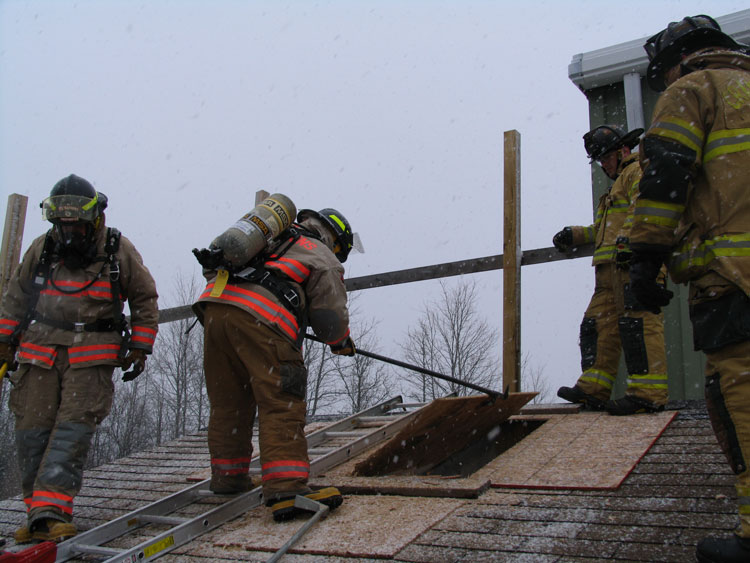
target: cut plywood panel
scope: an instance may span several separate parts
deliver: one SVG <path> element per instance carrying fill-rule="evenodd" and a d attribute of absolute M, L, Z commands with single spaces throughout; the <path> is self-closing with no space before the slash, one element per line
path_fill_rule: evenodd
<path fill-rule="evenodd" d="M 347 497 L 342 506 L 317 523 L 290 549 L 290 553 L 301 553 L 338 556 L 391 558 L 413 540 L 462 505 L 466 501 L 438 498 L 418 499 L 403 497 L 379 496 Z M 252 551 L 276 551 L 290 539 L 305 523 L 304 517 L 289 522 L 277 523 L 273 521 L 269 508 L 259 508 L 249 512 L 239 519 L 226 524 L 222 529 L 212 533 L 210 539 L 214 546 L 229 549 L 242 549 Z"/>
<path fill-rule="evenodd" d="M 617 489 L 623 481 L 676 415 L 676 411 L 618 417 L 602 413 L 581 412 L 577 414 L 550 416 L 544 425 L 487 465 L 492 487 L 559 489 Z"/>
<path fill-rule="evenodd" d="M 486 395 L 463 397 L 452 397 L 437 399 L 420 410 L 402 430 L 368 457 L 356 465 L 354 474 L 358 476 L 399 475 L 414 475 L 426 472 L 433 467 L 463 449 L 473 441 L 483 438 L 511 416 L 518 413 L 524 405 L 537 394 L 531 393 L 514 393 L 492 400 Z"/>

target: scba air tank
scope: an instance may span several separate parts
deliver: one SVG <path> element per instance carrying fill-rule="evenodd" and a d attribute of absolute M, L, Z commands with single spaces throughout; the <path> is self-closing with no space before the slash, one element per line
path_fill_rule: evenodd
<path fill-rule="evenodd" d="M 211 247 L 221 249 L 225 260 L 235 267 L 245 265 L 268 245 L 269 241 L 291 225 L 296 217 L 296 208 L 293 202 L 283 194 L 272 194 L 220 235 L 212 242 Z"/>

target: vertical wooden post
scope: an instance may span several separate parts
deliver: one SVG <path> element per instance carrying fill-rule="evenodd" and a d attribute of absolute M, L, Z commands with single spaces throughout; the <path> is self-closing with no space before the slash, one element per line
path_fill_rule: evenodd
<path fill-rule="evenodd" d="M 8 198 L 8 202 L 2 242 L 2 247 L 0 251 L 0 300 L 3 296 L 13 272 L 20 260 L 28 197 L 18 194 L 10 194 Z"/>
<path fill-rule="evenodd" d="M 270 193 L 264 190 L 258 190 L 255 195 L 255 204 L 256 206 L 260 204 L 262 202 L 269 197 Z"/>
<path fill-rule="evenodd" d="M 521 318 L 521 260 L 522 254 L 520 236 L 520 134 L 515 130 L 504 132 L 504 232 L 503 255 L 503 390 L 508 386 L 511 392 L 519 392 L 521 388 L 520 358 L 521 342 L 520 322 Z"/>

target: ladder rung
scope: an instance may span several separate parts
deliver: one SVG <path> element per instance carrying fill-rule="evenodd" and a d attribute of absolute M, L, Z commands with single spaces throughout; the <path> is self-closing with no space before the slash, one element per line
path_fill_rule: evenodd
<path fill-rule="evenodd" d="M 163 524 L 174 525 L 179 525 L 184 523 L 190 519 L 180 517 L 166 516 L 147 514 L 142 514 L 137 517 L 141 523 Z"/>
<path fill-rule="evenodd" d="M 330 438 L 345 437 L 357 437 L 361 436 L 365 434 L 365 432 L 359 431 L 327 431 L 325 436 Z"/>
<path fill-rule="evenodd" d="M 329 447 L 315 447 L 317 448 L 312 448 L 308 449 L 308 454 L 311 455 L 321 455 L 335 450 L 337 448 Z"/>
<path fill-rule="evenodd" d="M 94 545 L 73 543 L 70 550 L 79 553 L 86 554 L 110 556 L 118 555 L 124 551 L 123 549 L 109 548 L 107 547 Z"/>
<path fill-rule="evenodd" d="M 397 417 L 385 415 L 386 416 L 364 416 L 358 417 L 358 420 L 362 422 L 377 422 L 382 423 L 389 422 L 393 422 Z"/>

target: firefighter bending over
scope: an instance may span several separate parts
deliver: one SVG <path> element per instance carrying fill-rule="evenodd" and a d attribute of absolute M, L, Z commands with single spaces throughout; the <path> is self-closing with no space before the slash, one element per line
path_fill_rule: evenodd
<path fill-rule="evenodd" d="M 628 269 L 631 255 L 628 240 L 641 174 L 637 153 L 631 153 L 643 129 L 637 129 L 627 133 L 616 125 L 603 125 L 584 134 L 585 149 L 592 162 L 598 162 L 604 172 L 615 184 L 600 198 L 594 224 L 586 227 L 580 226 L 566 227 L 554 236 L 553 243 L 562 253 L 579 244 L 594 242 L 595 290 L 580 327 L 580 341 L 582 374 L 573 387 L 560 387 L 557 396 L 574 403 L 581 403 L 594 410 L 606 410 L 613 415 L 625 415 L 663 410 L 667 401 L 668 392 L 663 322 L 663 316 L 658 309 L 654 311 L 643 307 L 634 297 L 629 284 Z M 621 352 L 624 353 L 628 376 L 625 397 L 609 401 L 616 378 Z M 666 282 L 663 271 L 659 277 L 660 283 Z"/>
<path fill-rule="evenodd" d="M 15 432 L 23 495 L 27 510 L 27 523 L 15 532 L 16 543 L 44 540 L 61 541 L 78 533 L 73 520 L 73 501 L 82 484 L 83 467 L 96 426 L 109 414 L 114 390 L 112 376 L 115 366 L 134 368 L 122 378 L 129 381 L 142 372 L 156 336 L 158 318 L 156 285 L 133 244 L 116 229 L 105 227 L 106 196 L 81 177 L 71 175 L 59 181 L 42 204 L 44 217 L 54 225 L 47 233 L 34 240 L 11 279 L 0 309 L 0 362 L 17 369 L 9 378 L 13 386 L 8 403 L 15 416 Z M 123 298 L 129 301 L 132 324 L 132 334 L 123 314 Z"/>
<path fill-rule="evenodd" d="M 209 284 L 193 308 L 204 327 L 204 365 L 207 389 L 211 406 L 208 435 L 211 464 L 210 490 L 218 494 L 236 494 L 250 489 L 249 467 L 252 453 L 251 439 L 256 407 L 258 412 L 263 495 L 277 522 L 290 519 L 302 511 L 294 506 L 294 496 L 303 495 L 334 508 L 342 504 L 342 496 L 334 486 L 312 491 L 307 485 L 310 467 L 304 430 L 305 425 L 307 372 L 301 351 L 303 336 L 307 323 L 335 354 L 355 355 L 355 348 L 349 333 L 349 321 L 343 265 L 353 245 L 353 234 L 347 220 L 335 209 L 301 210 L 296 223 L 280 234 L 275 244 L 251 262 L 251 266 L 231 275 L 226 269 L 203 269 Z"/>

